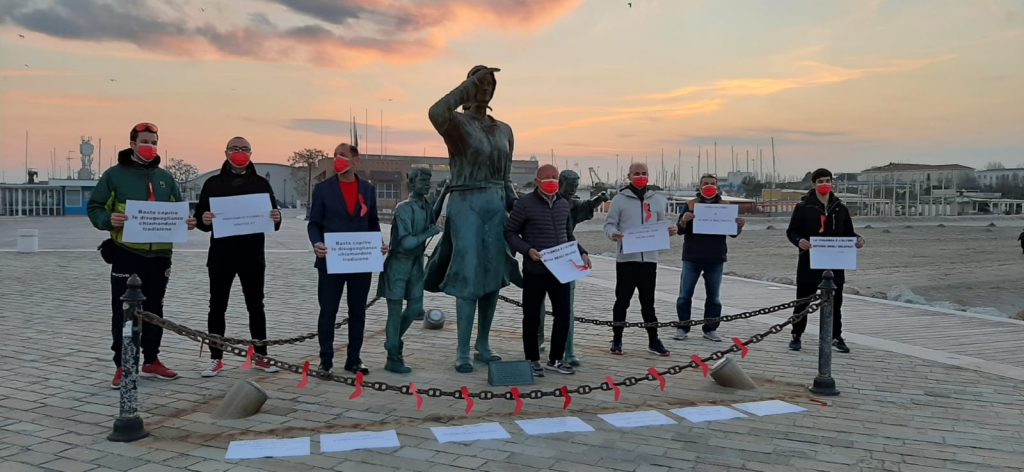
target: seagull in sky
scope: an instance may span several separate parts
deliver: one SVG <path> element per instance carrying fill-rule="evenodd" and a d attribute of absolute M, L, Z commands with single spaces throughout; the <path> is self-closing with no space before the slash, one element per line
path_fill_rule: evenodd
<path fill-rule="evenodd" d="M 26 37 L 24 35 L 19 33 L 18 36 L 23 39 Z"/>

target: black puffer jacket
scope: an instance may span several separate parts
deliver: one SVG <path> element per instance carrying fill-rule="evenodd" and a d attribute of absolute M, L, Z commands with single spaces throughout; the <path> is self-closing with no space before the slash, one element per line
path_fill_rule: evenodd
<path fill-rule="evenodd" d="M 809 242 L 811 237 L 859 237 L 854 228 L 851 216 L 848 209 L 834 193 L 830 194 L 827 205 L 823 204 L 817 197 L 816 190 L 812 188 L 795 207 L 786 233 L 789 240 L 794 246 L 798 246 L 800 240 L 806 238 Z M 799 254 L 798 269 L 798 284 L 802 279 L 820 281 L 822 270 L 810 270 L 810 256 L 809 251 L 801 250 Z M 837 285 L 845 280 L 844 271 L 834 271 Z"/>
<path fill-rule="evenodd" d="M 278 208 L 271 184 L 263 177 L 258 175 L 253 163 L 250 163 L 243 174 L 234 174 L 231 164 L 225 161 L 219 174 L 212 176 L 204 184 L 193 214 L 197 221 L 196 227 L 205 232 L 212 232 L 212 226 L 203 224 L 202 214 L 210 210 L 210 198 L 267 193 L 273 209 Z M 206 266 L 227 269 L 236 269 L 265 266 L 265 235 L 261 233 L 215 238 L 211 235 L 211 242 Z M 279 221 L 275 226 L 275 230 L 281 229 Z"/>
<path fill-rule="evenodd" d="M 571 215 L 571 203 L 557 193 L 553 201 L 547 200 L 537 189 L 533 192 L 517 200 L 514 205 L 504 229 L 505 240 L 513 251 L 524 254 L 523 271 L 536 273 L 546 271 L 543 263 L 533 261 L 529 256 L 530 248 L 540 251 L 575 240 L 572 229 L 574 226 Z M 581 255 L 586 251 L 580 246 Z"/>

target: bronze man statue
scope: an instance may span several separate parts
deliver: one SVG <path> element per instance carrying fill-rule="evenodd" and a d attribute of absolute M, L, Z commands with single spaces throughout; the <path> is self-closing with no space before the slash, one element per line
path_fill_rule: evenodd
<path fill-rule="evenodd" d="M 496 307 L 498 291 L 512 282 L 521 285 L 521 273 L 504 240 L 503 229 L 516 196 L 510 178 L 514 142 L 511 127 L 487 114 L 496 84 L 494 75 L 499 69 L 476 65 L 470 70 L 466 80 L 432 106 L 429 111 L 429 119 L 446 143 L 449 152 L 451 180 L 434 206 L 436 211 L 444 207 L 447 197 L 447 210 L 442 238 L 430 257 L 426 270 L 425 289 L 432 292 L 443 292 L 457 298 L 457 323 L 458 341 L 455 368 L 459 373 L 473 372 L 473 365 L 469 356 L 469 347 L 475 315 L 479 315 L 475 359 L 486 363 L 502 359 L 489 347 L 489 333 Z"/>
<path fill-rule="evenodd" d="M 397 373 L 408 373 L 412 370 L 404 364 L 402 337 L 417 317 L 422 317 L 423 307 L 424 277 L 423 256 L 428 239 L 441 231 L 433 222 L 433 213 L 425 197 L 431 186 L 431 170 L 424 168 L 414 168 L 408 176 L 409 198 L 396 206 L 391 229 L 390 250 L 384 264 L 384 271 L 379 278 L 378 295 L 387 299 L 388 311 L 385 347 L 387 354 L 385 370 Z M 408 303 L 403 312 L 403 300 Z"/>

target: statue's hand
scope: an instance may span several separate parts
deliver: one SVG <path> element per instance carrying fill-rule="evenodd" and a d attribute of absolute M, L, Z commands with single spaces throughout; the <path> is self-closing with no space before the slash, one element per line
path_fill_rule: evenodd
<path fill-rule="evenodd" d="M 609 200 L 606 193 L 605 192 L 601 192 L 594 198 L 591 200 L 597 204 L 600 204 L 608 201 Z"/>

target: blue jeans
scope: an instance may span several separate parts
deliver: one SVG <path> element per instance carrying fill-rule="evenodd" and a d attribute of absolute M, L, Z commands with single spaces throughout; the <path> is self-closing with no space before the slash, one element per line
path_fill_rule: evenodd
<path fill-rule="evenodd" d="M 703 263 L 684 261 L 681 276 L 679 295 L 676 305 L 678 321 L 689 321 L 691 317 L 692 300 L 699 277 L 703 274 L 705 284 L 706 296 L 704 311 L 704 318 L 720 318 L 722 306 L 720 300 L 720 291 L 724 267 L 724 262 L 710 263 Z M 716 331 L 720 323 L 716 321 L 702 325 L 703 332 Z M 691 327 L 683 326 L 683 330 L 688 333 Z"/>

